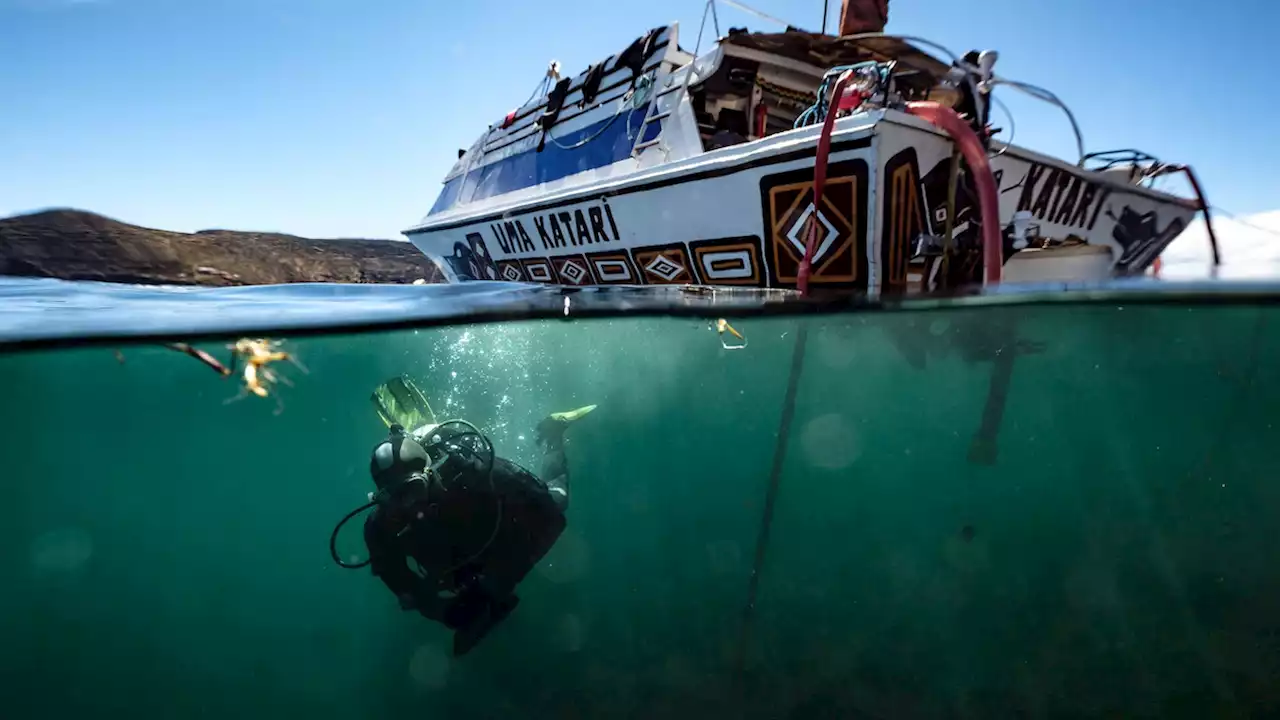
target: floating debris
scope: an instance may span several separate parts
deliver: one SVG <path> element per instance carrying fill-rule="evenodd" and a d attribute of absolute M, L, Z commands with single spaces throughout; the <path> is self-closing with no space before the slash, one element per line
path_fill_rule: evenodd
<path fill-rule="evenodd" d="M 235 372 L 239 362 L 245 363 L 242 373 L 243 385 L 239 394 L 223 402 L 227 404 L 244 398 L 251 394 L 265 398 L 270 394 L 270 388 L 279 382 L 291 387 L 293 383 L 285 376 L 277 373 L 268 366 L 273 363 L 283 361 L 291 362 L 304 373 L 309 372 L 294 355 L 279 349 L 284 342 L 267 339 L 254 339 L 244 338 L 226 347 L 232 351 L 231 372 Z M 277 405 L 274 414 L 279 415 L 283 409 L 283 401 L 276 395 Z"/>
<path fill-rule="evenodd" d="M 721 318 L 716 321 L 715 327 L 719 337 L 722 347 L 727 350 L 736 350 L 745 348 L 747 345 L 747 340 L 742 334 L 731 326 L 726 319 Z M 726 332 L 742 341 L 741 344 L 729 344 L 725 338 Z"/>
<path fill-rule="evenodd" d="M 167 343 L 165 347 L 188 355 L 200 361 L 221 375 L 225 376 L 230 375 L 232 371 L 226 367 L 214 357 L 207 353 L 191 346 L 185 343 Z"/>
<path fill-rule="evenodd" d="M 225 364 L 209 353 L 182 342 L 162 344 L 165 348 L 183 353 L 197 360 L 224 377 L 228 377 L 239 372 L 242 382 L 241 390 L 237 395 L 227 399 L 225 405 L 252 395 L 264 398 L 270 396 L 270 388 L 278 383 L 293 387 L 290 380 L 269 367 L 272 363 L 287 361 L 299 368 L 304 374 L 309 372 L 294 355 L 280 349 L 283 344 L 281 340 L 243 338 L 226 346 L 231 352 L 230 360 Z M 126 361 L 123 352 L 117 349 L 114 356 L 122 364 Z M 280 414 L 283 409 L 283 402 L 276 396 L 277 406 L 274 414 Z"/>

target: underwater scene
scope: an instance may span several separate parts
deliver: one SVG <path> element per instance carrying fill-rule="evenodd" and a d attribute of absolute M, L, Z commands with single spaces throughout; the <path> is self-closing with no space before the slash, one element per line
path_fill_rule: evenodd
<path fill-rule="evenodd" d="M 1247 717 L 1280 711 L 1280 554 L 1272 534 L 1280 523 L 1277 309 L 1246 303 L 1121 305 L 1103 302 L 756 318 L 623 318 L 508 322 L 274 337 L 258 351 L 289 354 L 257 365 L 256 394 L 224 337 L 9 351 L 1 356 L 0 458 L 7 494 L 0 516 L 0 700 L 5 718 L 288 717 L 329 718 L 870 718 Z M 449 629 L 403 607 L 370 568 L 342 569 L 329 552 L 335 525 L 375 493 L 376 448 L 389 434 L 375 391 L 393 378 L 417 388 L 436 416 L 472 422 L 500 457 L 538 473 L 542 455 L 534 436 L 547 414 L 596 405 L 567 429 L 564 453 L 571 479 L 564 529 L 515 589 L 520 604 L 462 656 Z M 333 539 L 338 558 L 355 565 L 368 555 L 358 514 Z"/>

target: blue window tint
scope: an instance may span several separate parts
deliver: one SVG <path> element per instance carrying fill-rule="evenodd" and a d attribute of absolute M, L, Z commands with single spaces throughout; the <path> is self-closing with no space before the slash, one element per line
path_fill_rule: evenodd
<path fill-rule="evenodd" d="M 662 121 L 655 121 L 647 125 L 639 141 L 640 142 L 647 142 L 656 138 L 660 135 L 662 123 Z"/>
<path fill-rule="evenodd" d="M 440 194 L 430 210 L 428 214 L 436 214 L 452 207 L 456 204 L 459 196 L 459 191 L 462 185 L 463 176 L 459 175 L 446 182 Z"/>
<path fill-rule="evenodd" d="M 469 196 L 464 192 L 464 198 L 474 201 L 557 180 L 581 172 L 606 166 L 629 157 L 641 131 L 641 126 L 648 110 L 646 106 L 621 115 L 604 119 L 582 129 L 555 139 L 547 138 L 543 151 L 530 150 L 490 164 L 468 175 L 468 186 L 473 175 L 479 174 L 474 190 Z M 660 132 L 660 123 L 654 122 L 645 127 L 641 141 L 655 138 Z M 588 138 L 593 138 L 580 147 L 568 149 Z"/>
<path fill-rule="evenodd" d="M 482 169 L 472 169 L 466 175 L 459 193 L 458 204 L 464 204 L 470 202 L 476 185 L 480 180 Z"/>

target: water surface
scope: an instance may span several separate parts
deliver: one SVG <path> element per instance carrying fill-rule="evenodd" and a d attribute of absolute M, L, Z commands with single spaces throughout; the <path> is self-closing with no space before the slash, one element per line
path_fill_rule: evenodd
<path fill-rule="evenodd" d="M 441 717 L 1237 717 L 1277 706 L 1279 563 L 1271 532 L 1280 519 L 1274 410 L 1280 403 L 1275 309 L 1252 299 L 1198 303 L 948 304 L 899 311 L 732 319 L 749 340 L 746 350 L 725 351 L 703 317 L 629 317 L 531 320 L 326 334 L 317 330 L 334 303 L 295 296 L 272 311 L 308 323 L 308 334 L 275 333 L 309 370 L 282 369 L 295 383 L 271 398 L 224 403 L 238 388 L 194 360 L 149 341 L 18 349 L 1 356 L 0 454 L 9 500 L 0 512 L 0 555 L 9 571 L 0 598 L 0 696 L 7 717 L 389 717 L 398 712 Z M 520 587 L 521 607 L 468 657 L 451 659 L 446 631 L 406 612 L 372 575 L 336 568 L 326 546 L 335 521 L 366 499 L 369 452 L 385 431 L 368 399 L 373 386 L 401 372 L 415 378 L 440 414 L 466 418 L 487 430 L 501 454 L 536 468 L 531 428 L 544 413 L 596 402 L 601 407 L 572 430 L 573 503 L 565 536 Z M 186 291 L 150 290 L 149 313 L 101 332 L 227 329 L 229 315 L 205 314 Z M 0 317 L 9 337 L 39 337 L 38 313 L 59 305 L 89 325 L 95 301 L 110 319 L 126 317 L 118 294 L 37 299 Z M 797 337 L 806 336 L 766 548 L 758 548 Z M 354 293 L 351 317 L 386 309 L 387 297 Z M 342 553 L 363 556 L 358 531 L 340 536 Z M 266 317 L 248 290 L 237 312 Z M 224 340 L 196 344 L 225 356 Z"/>

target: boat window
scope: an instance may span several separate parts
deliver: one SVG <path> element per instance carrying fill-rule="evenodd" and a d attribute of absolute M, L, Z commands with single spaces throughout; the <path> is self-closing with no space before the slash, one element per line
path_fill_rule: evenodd
<path fill-rule="evenodd" d="M 463 176 L 459 175 L 451 179 L 444 184 L 440 194 L 431 208 L 428 214 L 435 214 L 454 207 L 457 203 L 459 196 L 459 192 L 462 186 Z"/>
<path fill-rule="evenodd" d="M 642 125 L 648 109 L 647 105 L 630 112 L 607 118 L 573 132 L 547 140 L 542 151 L 531 149 L 494 162 L 472 171 L 468 176 L 467 185 L 474 183 L 474 190 L 464 189 L 462 196 L 467 201 L 475 201 L 559 180 L 577 173 L 600 168 L 629 158 L 635 144 L 657 137 L 661 123 Z M 643 137 L 639 137 L 643 125 Z"/>
<path fill-rule="evenodd" d="M 526 151 L 490 164 L 478 169 L 478 180 L 471 196 L 472 201 L 490 197 L 537 184 L 537 151 Z"/>

